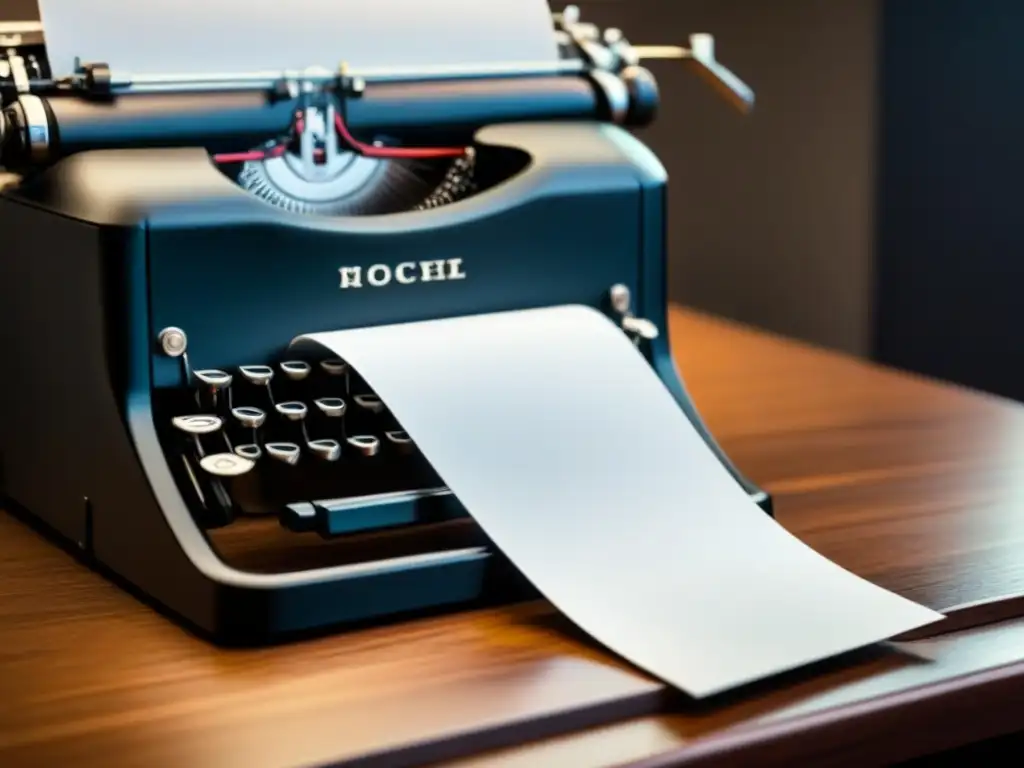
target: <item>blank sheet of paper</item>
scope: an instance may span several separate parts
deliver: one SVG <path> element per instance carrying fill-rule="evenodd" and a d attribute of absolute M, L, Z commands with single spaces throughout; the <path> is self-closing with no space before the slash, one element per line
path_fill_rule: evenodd
<path fill-rule="evenodd" d="M 645 360 L 612 321 L 588 307 L 568 306 L 308 335 L 295 343 L 321 346 L 350 363 L 386 403 L 441 476 L 491 538 L 553 604 L 589 635 L 631 662 L 695 697 L 702 697 L 879 641 L 940 619 L 941 615 L 863 580 L 814 552 L 762 512 L 716 459 Z"/>
<path fill-rule="evenodd" d="M 116 74 L 183 74 L 257 72 L 304 69 L 315 65 L 333 70 L 344 60 L 355 72 L 378 67 L 420 68 L 519 62 L 554 63 L 558 56 L 550 10 L 546 0 L 291 0 L 285 3 L 247 0 L 39 0 L 51 69 L 57 77 L 70 74 L 76 56 L 84 62 L 106 62 Z"/>

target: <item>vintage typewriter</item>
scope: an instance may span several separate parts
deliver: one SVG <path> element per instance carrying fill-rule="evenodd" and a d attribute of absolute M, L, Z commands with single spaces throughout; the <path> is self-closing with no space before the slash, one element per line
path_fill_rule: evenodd
<path fill-rule="evenodd" d="M 378 397 L 343 359 L 294 356 L 288 345 L 299 333 L 574 303 L 596 306 L 619 322 L 739 483 L 770 514 L 770 498 L 736 471 L 705 430 L 675 371 L 666 337 L 665 170 L 629 131 L 653 120 L 660 95 L 644 58 L 676 58 L 703 74 L 742 109 L 753 103 L 746 86 L 716 62 L 710 36 L 694 35 L 688 48 L 634 47 L 618 30 L 595 28 L 570 7 L 552 19 L 562 57 L 556 67 L 511 66 L 429 72 L 324 70 L 177 77 L 119 75 L 116 61 L 80 64 L 75 72 L 49 72 L 42 28 L 31 23 L 4 39 L 0 165 L 9 173 L 0 202 L 0 330 L 4 354 L 0 388 L 0 483 L 5 507 L 38 520 L 100 571 L 195 629 L 225 643 L 265 642 L 314 629 L 530 596 L 531 586 L 486 538 Z"/>

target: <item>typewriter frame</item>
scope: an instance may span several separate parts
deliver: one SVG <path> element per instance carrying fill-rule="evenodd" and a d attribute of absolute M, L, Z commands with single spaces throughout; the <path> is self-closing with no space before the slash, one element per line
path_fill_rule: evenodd
<path fill-rule="evenodd" d="M 420 567 L 391 563 L 280 574 L 240 572 L 221 561 L 184 503 L 157 437 L 151 407 L 152 391 L 177 363 L 160 357 L 157 335 L 164 323 L 154 320 L 151 250 L 158 228 L 202 229 L 216 218 L 220 225 L 322 233 L 377 224 L 290 217 L 244 194 L 215 170 L 202 150 L 92 151 L 71 157 L 0 196 L 0 230 L 5 231 L 5 255 L 0 261 L 0 283 L 14 288 L 0 303 L 0 332 L 8 370 L 0 380 L 0 395 L 19 406 L 0 410 L 0 493 L 72 545 L 86 562 L 116 577 L 199 632 L 225 645 L 274 642 L 299 633 L 446 606 L 468 604 L 487 596 L 492 564 L 504 560 L 498 551 L 482 551 Z M 622 276 L 633 292 L 635 313 L 654 322 L 661 333 L 645 350 L 653 369 L 728 470 L 769 515 L 772 500 L 739 473 L 706 430 L 677 373 L 668 343 L 665 261 L 666 171 L 650 150 L 620 128 L 591 123 L 494 125 L 477 134 L 480 147 L 511 147 L 530 156 L 528 167 L 483 194 L 441 209 L 387 217 L 394 227 L 420 227 L 429 239 L 458 226 L 500 219 L 506 212 L 545 199 L 590 198 L 613 191 L 636 201 L 639 237 L 633 275 Z M 578 300 L 608 310 L 606 296 L 586 291 Z M 498 599 L 519 599 L 537 594 L 521 584 Z M 514 306 L 522 297 L 509 294 L 507 302 Z"/>

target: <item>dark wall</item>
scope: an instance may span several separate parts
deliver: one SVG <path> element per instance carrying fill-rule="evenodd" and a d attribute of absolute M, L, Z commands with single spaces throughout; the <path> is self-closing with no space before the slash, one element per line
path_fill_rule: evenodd
<path fill-rule="evenodd" d="M 755 87 L 758 101 L 754 114 L 740 118 L 676 62 L 651 64 L 662 86 L 664 107 L 658 122 L 641 136 L 657 151 L 671 174 L 671 297 L 697 307 L 850 352 L 868 354 L 870 345 L 874 208 L 875 96 L 878 19 L 876 0 L 591 0 L 579 3 L 585 18 L 622 28 L 634 43 L 681 43 L 691 31 L 715 34 L 720 60 Z"/>
<path fill-rule="evenodd" d="M 38 0 L 0 0 L 0 21 L 27 20 L 39 20 L 38 4 Z"/>
<path fill-rule="evenodd" d="M 884 139 L 880 165 L 877 323 L 875 342 L 879 360 L 1024 400 L 1024 358 L 1020 336 L 1024 307 L 1024 195 L 1024 106 L 1020 100 L 1024 90 L 1024 4 L 1018 0 L 890 0 L 886 3 L 883 52 L 884 79 L 881 96 Z"/>

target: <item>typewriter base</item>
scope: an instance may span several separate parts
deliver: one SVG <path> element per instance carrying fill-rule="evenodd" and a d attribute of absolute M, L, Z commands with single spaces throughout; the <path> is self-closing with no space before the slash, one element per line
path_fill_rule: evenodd
<path fill-rule="evenodd" d="M 155 351 L 157 331 L 184 316 L 201 367 L 239 365 L 300 332 L 364 322 L 401 322 L 436 314 L 438 306 L 456 314 L 575 302 L 596 306 L 611 284 L 627 282 L 638 299 L 636 311 L 663 330 L 649 349 L 650 364 L 706 441 L 748 494 L 770 515 L 771 499 L 739 473 L 708 433 L 676 373 L 667 339 L 664 287 L 664 171 L 650 153 L 625 132 L 585 124 L 489 127 L 480 141 L 516 147 L 534 161 L 509 183 L 491 191 L 488 204 L 473 201 L 428 215 L 436 225 L 429 238 L 394 224 L 371 231 L 366 224 L 326 226 L 281 218 L 229 185 L 199 152 L 96 153 L 71 159 L 33 187 L 0 195 L 0 230 L 6 234 L 0 268 L 0 346 L 4 351 L 0 417 L 0 495 L 30 513 L 93 564 L 218 643 L 268 643 L 299 635 L 446 607 L 473 606 L 537 596 L 525 581 L 490 545 L 470 519 L 408 533 L 360 534 L 325 549 L 352 550 L 349 558 L 308 558 L 291 573 L 271 564 L 230 562 L 221 532 L 200 528 L 172 473 L 155 421 L 154 394 L 176 375 L 175 361 Z M 339 303 L 337 285 L 317 275 L 337 274 L 336 249 L 342 244 L 376 259 L 389 247 L 400 251 L 412 242 L 438 258 L 487 250 L 492 264 L 480 263 L 482 289 L 461 292 L 458 284 L 423 286 L 419 301 L 382 302 L 357 294 Z M 281 271 L 273 268 L 289 253 L 303 253 L 303 270 L 288 273 L 303 301 L 274 307 Z M 234 286 L 232 267 L 265 268 L 236 301 L 218 304 L 218 280 Z M 544 249 L 564 242 L 565 221 L 594 220 L 573 239 L 578 248 L 556 263 Z M 527 257 L 549 268 L 546 282 L 523 282 Z M 267 308 L 261 326 L 246 337 L 252 303 Z M 422 538 L 411 549 L 402 536 Z M 520 271 L 506 274 L 496 264 Z"/>

